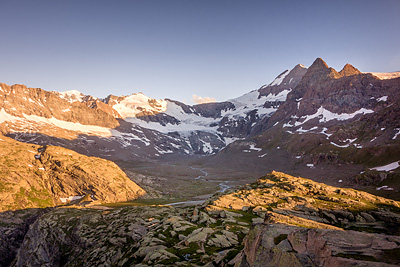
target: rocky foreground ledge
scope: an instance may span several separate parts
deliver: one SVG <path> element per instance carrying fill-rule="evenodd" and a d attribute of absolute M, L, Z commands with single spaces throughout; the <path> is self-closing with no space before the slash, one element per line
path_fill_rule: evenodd
<path fill-rule="evenodd" d="M 125 207 L 106 210 L 82 208 L 75 206 L 45 210 L 29 210 L 0 213 L 0 252 L 8 257 L 0 259 L 0 266 L 206 266 L 395 266 L 400 264 L 400 210 L 398 202 L 351 189 L 338 188 L 276 172 L 274 172 L 237 190 L 214 196 L 201 206 L 182 208 L 166 206 Z"/>

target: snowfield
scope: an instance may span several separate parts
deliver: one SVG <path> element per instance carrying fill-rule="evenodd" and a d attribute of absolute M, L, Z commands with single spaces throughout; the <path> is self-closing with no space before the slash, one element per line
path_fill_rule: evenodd
<path fill-rule="evenodd" d="M 167 100 L 156 100 L 152 98 L 146 96 L 142 93 L 137 93 L 129 96 L 112 107 L 124 118 L 135 118 L 139 114 L 145 111 L 155 114 L 167 111 Z"/>
<path fill-rule="evenodd" d="M 273 80 L 273 82 L 269 85 L 271 86 L 280 85 L 283 81 L 284 78 L 288 75 L 290 71 L 288 70 L 287 70 L 279 76 Z"/>
<path fill-rule="evenodd" d="M 111 130 L 110 128 L 92 125 L 84 125 L 79 123 L 73 122 L 69 122 L 57 119 L 53 117 L 51 118 L 47 118 L 34 115 L 28 115 L 24 114 L 24 116 L 28 121 L 32 121 L 38 123 L 42 123 L 56 126 L 57 127 L 64 129 L 83 133 L 87 134 L 100 136 L 105 137 L 109 137 L 112 135 Z"/>
<path fill-rule="evenodd" d="M 371 168 L 371 170 L 382 171 L 391 171 L 398 168 L 400 165 L 400 161 L 396 161 L 398 162 L 394 162 L 386 165 L 373 168 Z"/>
<path fill-rule="evenodd" d="M 78 101 L 81 102 L 83 101 L 84 94 L 76 90 L 69 90 L 71 91 L 59 92 L 60 93 L 56 92 L 57 93 L 58 93 L 60 97 L 61 98 L 71 103 Z"/>
<path fill-rule="evenodd" d="M 372 113 L 375 111 L 368 109 L 362 108 L 352 113 L 342 113 L 340 114 L 334 113 L 328 110 L 321 106 L 317 111 L 317 112 L 313 114 L 300 117 L 294 124 L 289 123 L 285 123 L 283 127 L 296 127 L 301 125 L 313 119 L 317 118 L 319 119 L 319 123 L 325 123 L 332 120 L 337 120 L 341 121 L 348 120 L 353 118 L 357 115 L 361 114 L 363 115 Z M 299 120 L 303 120 L 304 121 L 299 121 Z"/>

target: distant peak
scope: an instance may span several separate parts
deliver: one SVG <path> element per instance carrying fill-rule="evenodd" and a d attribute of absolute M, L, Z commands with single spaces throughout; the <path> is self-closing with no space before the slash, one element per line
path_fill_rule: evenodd
<path fill-rule="evenodd" d="M 307 69 L 304 65 L 300 64 L 298 64 L 292 69 L 294 70 L 303 69 Z"/>
<path fill-rule="evenodd" d="M 319 79 L 328 77 L 337 79 L 341 77 L 341 75 L 334 69 L 329 67 L 321 58 L 317 58 L 313 63 L 308 69 L 306 74 L 308 77 L 312 77 L 313 81 L 315 79 Z"/>
<path fill-rule="evenodd" d="M 361 73 L 358 69 L 351 65 L 352 64 L 347 63 L 339 73 L 341 74 L 339 75 L 346 76 L 350 76 L 354 75 L 361 74 Z"/>
<path fill-rule="evenodd" d="M 65 95 L 82 95 L 82 93 L 76 90 L 70 90 L 68 91 L 60 92 L 60 94 Z"/>
<path fill-rule="evenodd" d="M 324 68 L 329 68 L 329 67 L 326 63 L 325 61 L 320 58 L 317 58 L 310 67 L 310 69 L 313 68 L 319 68 L 317 69 Z"/>
<path fill-rule="evenodd" d="M 71 103 L 76 101 L 83 102 L 83 99 L 85 95 L 80 92 L 76 90 L 69 90 L 71 91 L 58 92 L 59 97 L 68 101 L 71 102 Z"/>

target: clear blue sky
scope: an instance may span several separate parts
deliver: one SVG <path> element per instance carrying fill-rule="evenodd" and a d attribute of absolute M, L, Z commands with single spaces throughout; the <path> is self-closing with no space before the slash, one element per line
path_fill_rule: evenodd
<path fill-rule="evenodd" d="M 104 97 L 109 94 L 126 95 L 140 91 L 153 98 L 170 98 L 190 103 L 193 94 L 205 97 L 213 97 L 220 101 L 239 96 L 272 81 L 279 73 L 300 63 L 309 66 L 317 57 L 321 57 L 331 66 L 339 70 L 348 62 L 363 71 L 381 72 L 400 71 L 400 0 L 372 1 L 273 1 L 196 0 L 86 1 L 52 1 L 37 0 L 17 1 L 0 1 L 0 50 L 1 54 L 0 81 L 10 84 L 21 83 L 33 87 L 59 91 L 76 90 L 99 97 Z"/>

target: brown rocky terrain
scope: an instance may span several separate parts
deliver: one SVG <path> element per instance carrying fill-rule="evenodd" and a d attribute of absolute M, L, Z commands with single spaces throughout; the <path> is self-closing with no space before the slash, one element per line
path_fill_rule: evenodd
<path fill-rule="evenodd" d="M 265 215 L 264 223 L 253 225 L 246 238 L 244 251 L 238 257 L 237 266 L 280 266 L 284 264 L 288 266 L 372 266 L 389 266 L 400 263 L 398 255 L 400 248 L 400 215 L 399 202 L 382 198 L 352 189 L 346 189 L 329 186 L 306 179 L 274 172 L 239 190 L 219 197 L 210 202 L 210 208 L 219 207 L 241 210 L 251 210 L 260 215 Z"/>
<path fill-rule="evenodd" d="M 50 210 L 42 210 L 40 215 L 35 215 L 39 210 L 6 212 L 0 214 L 1 249 L 9 248 L 7 262 L 14 266 L 65 265 L 159 266 L 279 266 L 369 266 L 394 266 L 400 263 L 400 210 L 398 202 L 352 189 L 339 188 L 277 172 L 273 172 L 248 185 L 225 194 L 220 193 L 207 200 L 202 206 L 176 207 L 159 205 L 134 207 L 127 204 L 88 208 L 76 206 L 62 207 Z M 12 222 L 11 217 L 20 218 Z"/>
<path fill-rule="evenodd" d="M 267 220 L 262 224 L 254 225 L 251 229 L 246 240 L 241 261 L 235 266 L 349 266 L 398 266 L 400 260 L 398 255 L 400 250 L 399 243 L 400 237 L 352 231 L 348 231 L 344 232 L 340 230 L 326 229 L 312 229 L 282 224 L 272 224 Z"/>
<path fill-rule="evenodd" d="M 0 136 L 1 149 L 0 154 L 0 211 L 16 209 L 49 207 L 69 202 L 71 200 L 61 200 L 73 197 L 77 198 L 86 196 L 85 200 L 104 202 L 112 202 L 133 200 L 146 193 L 138 185 L 131 181 L 117 165 L 109 161 L 98 158 L 85 156 L 64 148 L 48 146 L 44 147 L 22 143 L 4 136 Z"/>
<path fill-rule="evenodd" d="M 112 128 L 116 128 L 119 124 L 115 117 L 99 108 L 95 108 L 91 103 L 87 105 L 75 99 L 72 100 L 67 97 L 63 98 L 57 93 L 46 91 L 39 88 L 29 88 L 24 85 L 18 84 L 10 86 L 0 82 L 0 105 L 3 110 L 12 116 L 23 117 L 26 115 L 34 115 L 46 118 L 54 118 L 65 121 L 76 122 L 87 125 L 94 125 Z"/>

